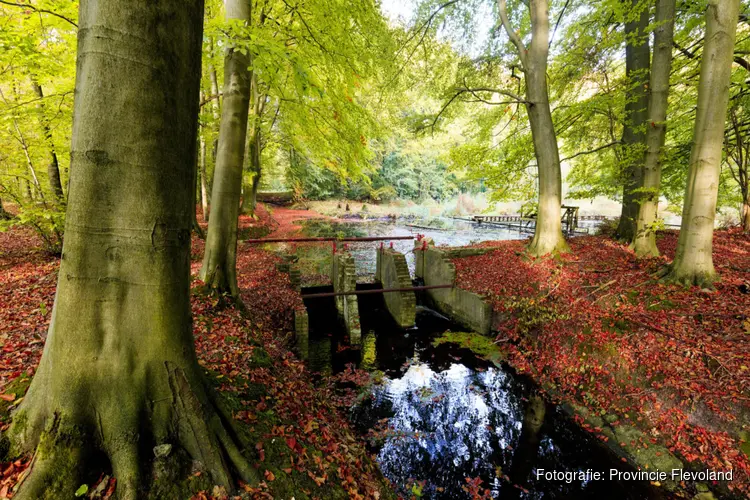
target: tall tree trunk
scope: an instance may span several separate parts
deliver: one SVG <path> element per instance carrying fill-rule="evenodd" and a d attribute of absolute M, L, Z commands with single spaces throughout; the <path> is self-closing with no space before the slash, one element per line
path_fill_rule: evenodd
<path fill-rule="evenodd" d="M 265 109 L 266 96 L 258 92 L 257 81 L 253 75 L 251 82 L 251 91 L 252 113 L 249 118 L 250 126 L 250 136 L 248 140 L 248 164 L 250 173 L 253 175 L 251 187 L 247 196 L 249 198 L 244 205 L 245 212 L 254 217 L 257 201 L 257 192 L 260 184 L 262 172 L 262 158 L 261 135 L 262 131 L 261 127 L 263 114 Z"/>
<path fill-rule="evenodd" d="M 647 85 L 649 81 L 649 73 L 650 53 L 648 39 L 649 10 L 644 4 L 643 0 L 624 0 L 630 3 L 631 16 L 627 16 L 625 25 L 626 47 L 626 77 L 627 85 L 625 111 L 625 120 L 622 138 L 624 165 L 623 199 L 620 219 L 617 231 L 617 237 L 628 242 L 632 241 L 636 231 L 636 224 L 639 208 L 640 189 L 643 181 L 643 152 L 646 135 L 645 125 L 647 116 L 648 100 Z"/>
<path fill-rule="evenodd" d="M 12 116 L 12 122 L 17 135 L 16 139 L 19 141 L 27 163 L 27 167 L 35 188 L 36 195 L 38 195 L 42 202 L 46 205 L 46 202 L 42 188 L 37 176 L 36 172 L 30 153 L 28 144 L 15 116 Z M 24 179 L 25 186 L 21 189 L 25 191 L 25 199 L 32 200 L 36 197 L 32 192 L 29 185 L 28 179 Z M 0 96 L 7 104 L 7 102 L 1 88 L 0 91 Z M 14 82 L 12 87 L 14 95 L 16 95 Z"/>
<path fill-rule="evenodd" d="M 255 126 L 252 131 L 252 135 L 249 140 L 248 147 L 249 170 L 253 175 L 251 187 L 247 196 L 248 200 L 245 204 L 245 212 L 254 217 L 257 200 L 257 194 L 261 179 L 262 172 L 261 155 L 261 133 L 260 126 Z"/>
<path fill-rule="evenodd" d="M 209 212 L 210 202 L 207 179 L 206 156 L 206 141 L 205 134 L 201 134 L 200 139 L 200 178 L 201 200 L 202 212 L 204 221 L 209 221 Z"/>
<path fill-rule="evenodd" d="M 203 0 L 146 2 L 82 0 L 79 10 L 79 39 L 71 158 L 72 168 L 64 247 L 51 323 L 40 364 L 26 396 L 13 417 L 10 433 L 12 449 L 17 452 L 36 450 L 28 476 L 22 482 L 15 499 L 72 498 L 88 468 L 110 465 L 117 482 L 117 499 L 145 498 L 144 486 L 159 468 L 149 469 L 155 445 L 170 443 L 176 448 L 164 462 L 186 454 L 202 464 L 214 483 L 231 488 L 233 483 L 227 463 L 235 463 L 243 480 L 254 481 L 256 474 L 243 460 L 222 421 L 195 355 L 190 314 L 190 245 L 191 171 L 194 167 Z"/>
<path fill-rule="evenodd" d="M 746 196 L 743 202 L 741 213 L 741 226 L 744 232 L 750 232 L 750 199 Z"/>
<path fill-rule="evenodd" d="M 203 230 L 198 222 L 197 215 L 197 210 L 198 198 L 200 194 L 199 185 L 199 156 L 198 149 L 200 146 L 199 140 L 196 144 L 196 153 L 192 171 L 192 193 L 191 216 L 191 223 L 192 229 L 200 239 L 205 239 L 205 235 Z"/>
<path fill-rule="evenodd" d="M 558 146 L 550 109 L 546 76 L 549 45 L 549 16 L 547 0 L 530 0 L 529 5 L 531 20 L 532 37 L 528 50 L 510 25 L 507 13 L 505 0 L 497 0 L 502 23 L 508 35 L 517 48 L 523 67 L 526 83 L 526 107 L 531 128 L 539 175 L 539 199 L 536 225 L 534 235 L 528 249 L 530 255 L 539 256 L 568 250 L 562 233 L 561 214 L 562 192 L 561 185 L 561 173 Z"/>
<path fill-rule="evenodd" d="M 678 244 L 674 261 L 668 279 L 686 284 L 710 285 L 716 278 L 712 258 L 712 243 L 722 156 L 723 143 L 735 38 L 739 8 L 739 0 L 710 0 L 706 12 L 706 32 L 700 71 L 697 108 L 692 148 Z"/>
<path fill-rule="evenodd" d="M 224 91 L 218 147 L 211 200 L 212 204 L 201 277 L 207 286 L 221 293 L 227 292 L 236 298 L 239 294 L 236 275 L 236 253 L 239 209 L 241 197 L 243 164 L 247 130 L 251 75 L 249 71 L 250 62 L 248 56 L 230 46 L 225 54 Z M 227 0 L 225 5 L 226 19 L 250 20 L 250 3 L 245 0 Z"/>
<path fill-rule="evenodd" d="M 661 167 L 662 150 L 665 142 L 669 86 L 669 78 L 671 70 L 673 37 L 676 0 L 657 0 L 656 9 L 653 54 L 648 93 L 648 115 L 646 123 L 646 151 L 644 156 L 642 193 L 638 198 L 638 213 L 635 233 L 632 240 L 632 249 L 639 258 L 660 256 L 656 244 L 655 231 L 660 193 Z"/>
<path fill-rule="evenodd" d="M 47 146 L 48 147 L 49 161 L 47 168 L 48 178 L 51 192 L 57 202 L 64 201 L 64 197 L 59 168 L 59 164 L 49 124 L 45 114 L 43 97 L 44 97 L 42 86 L 33 78 L 31 82 L 35 93 L 39 98 L 39 109 L 40 121 Z"/>
<path fill-rule="evenodd" d="M 0 220 L 7 220 L 11 218 L 11 215 L 5 209 L 1 197 L 0 200 Z"/>

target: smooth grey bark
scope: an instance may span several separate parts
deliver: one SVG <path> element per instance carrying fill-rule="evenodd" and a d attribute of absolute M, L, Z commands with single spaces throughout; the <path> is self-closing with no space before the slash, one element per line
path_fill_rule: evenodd
<path fill-rule="evenodd" d="M 14 452 L 35 451 L 29 475 L 23 479 L 15 499 L 72 498 L 88 466 L 103 467 L 108 462 L 117 481 L 116 498 L 128 500 L 146 497 L 142 490 L 154 473 L 145 466 L 153 461 L 152 446 L 168 442 L 200 463 L 215 483 L 232 489 L 231 463 L 246 482 L 256 479 L 224 425 L 231 425 L 205 382 L 196 358 L 190 312 L 190 228 L 198 102 L 203 11 L 203 0 L 165 0 L 154 2 L 84 0 L 80 3 L 75 101 L 71 151 L 71 176 L 63 252 L 51 322 L 41 361 L 26 396 L 15 413 L 9 435 Z"/>
<path fill-rule="evenodd" d="M 28 179 L 22 179 L 22 190 L 25 194 L 25 199 L 33 200 L 37 195 L 46 206 L 46 202 L 42 188 L 37 176 L 35 168 L 31 157 L 28 143 L 21 129 L 15 116 L 11 120 L 17 135 L 16 139 L 19 141 L 26 160 L 27 165 L 35 190 L 36 195 L 31 191 Z M 0 97 L 7 103 L 4 93 L 0 90 Z M 15 97 L 15 81 L 11 88 Z"/>
<path fill-rule="evenodd" d="M 31 82 L 34 91 L 39 99 L 38 110 L 39 108 L 40 121 L 45 139 L 48 148 L 49 160 L 47 168 L 48 180 L 50 185 L 50 189 L 56 201 L 60 202 L 64 201 L 64 197 L 59 168 L 59 163 L 54 144 L 48 120 L 45 115 L 43 90 L 40 84 L 33 78 Z"/>
<path fill-rule="evenodd" d="M 675 18 L 676 0 L 657 0 L 656 7 L 653 53 L 648 92 L 648 114 L 646 122 L 646 149 L 643 162 L 642 192 L 638 197 L 638 208 L 635 234 L 633 235 L 631 247 L 638 258 L 657 257 L 659 253 L 655 239 L 660 190 L 662 155 L 666 136 L 669 84 L 672 60 L 672 49 Z"/>
<path fill-rule="evenodd" d="M 623 170 L 623 196 L 621 214 L 616 234 L 619 239 L 631 242 L 636 232 L 636 220 L 638 216 L 640 197 L 639 191 L 643 181 L 643 153 L 646 136 L 646 123 L 649 99 L 647 89 L 649 78 L 650 53 L 648 37 L 649 11 L 642 0 L 624 0 L 630 3 L 631 15 L 627 16 L 625 26 L 626 48 L 626 79 L 627 85 L 624 124 L 622 138 L 623 157 L 625 162 Z"/>
<path fill-rule="evenodd" d="M 734 106 L 729 110 L 730 123 L 730 127 L 726 132 L 726 142 L 727 160 L 729 171 L 739 187 L 742 200 L 740 210 L 740 222 L 741 226 L 745 232 L 750 231 L 750 143 L 746 140 L 744 127 L 742 122 L 737 115 L 738 110 L 738 106 Z"/>
<path fill-rule="evenodd" d="M 507 17 L 506 0 L 498 0 L 498 4 L 501 21 L 506 32 L 518 51 L 525 77 L 526 87 L 526 107 L 529 119 L 539 175 L 539 197 L 537 219 L 534 235 L 527 251 L 532 255 L 539 256 L 565 251 L 569 248 L 563 236 L 561 220 L 562 184 L 559 154 L 556 135 L 550 109 L 546 76 L 549 47 L 549 16 L 547 0 L 530 0 L 528 4 L 531 18 L 532 35 L 528 49 L 513 29 Z"/>
<path fill-rule="evenodd" d="M 247 150 L 248 154 L 247 163 L 249 172 L 253 175 L 251 185 L 245 200 L 243 200 L 243 211 L 254 217 L 257 201 L 257 192 L 260 184 L 262 173 L 262 120 L 265 109 L 267 96 L 261 94 L 258 90 L 257 82 L 254 76 L 251 79 L 251 102 L 252 106 L 250 115 L 248 119 L 249 127 Z"/>
<path fill-rule="evenodd" d="M 712 243 L 718 191 L 731 71 L 739 8 L 739 0 L 709 0 L 706 12 L 706 34 L 701 62 L 697 109 L 682 218 L 682 222 L 674 261 L 667 279 L 685 284 L 710 285 L 716 278 L 712 257 Z"/>
<path fill-rule="evenodd" d="M 242 187 L 242 177 L 248 119 L 251 75 L 249 70 L 250 62 L 249 58 L 234 47 L 228 47 L 225 55 L 224 88 L 218 146 L 211 199 L 212 203 L 203 263 L 201 271 L 201 278 L 208 287 L 220 293 L 228 293 L 235 297 L 239 296 L 236 273 L 236 257 L 238 221 Z M 251 7 L 249 0 L 227 0 L 225 7 L 225 15 L 228 20 L 236 19 L 250 21 Z"/>
<path fill-rule="evenodd" d="M 197 216 L 197 205 L 202 204 L 198 198 L 200 197 L 199 180 L 199 153 L 198 149 L 200 146 L 200 140 L 196 144 L 196 153 L 194 160 L 192 172 L 192 193 L 191 216 L 191 223 L 192 229 L 201 239 L 205 239 L 205 234 L 198 221 Z"/>
<path fill-rule="evenodd" d="M 208 221 L 209 219 L 210 202 L 207 179 L 206 152 L 206 140 L 205 135 L 201 132 L 200 141 L 200 181 L 201 201 L 201 205 L 204 221 Z"/>

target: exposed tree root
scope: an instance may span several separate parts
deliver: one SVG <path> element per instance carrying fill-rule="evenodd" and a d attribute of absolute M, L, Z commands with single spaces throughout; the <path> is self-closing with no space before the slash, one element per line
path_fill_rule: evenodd
<path fill-rule="evenodd" d="M 534 257 L 541 257 L 547 255 L 557 255 L 560 253 L 564 253 L 569 251 L 569 247 L 561 233 L 554 237 L 535 234 L 532 240 L 527 247 L 526 250 L 528 254 Z"/>
<path fill-rule="evenodd" d="M 164 461 L 154 457 L 157 445 L 167 445 L 167 453 L 186 455 L 192 462 L 192 468 L 207 471 L 213 484 L 223 487 L 228 491 L 234 490 L 235 478 L 251 484 L 259 483 L 259 476 L 243 454 L 245 447 L 242 430 L 234 421 L 216 393 L 199 377 L 188 377 L 184 370 L 173 363 L 165 362 L 169 397 L 148 401 L 135 412 L 128 411 L 131 407 L 125 403 L 121 408 L 101 408 L 101 413 L 92 405 L 87 408 L 63 405 L 51 412 L 40 393 L 29 393 L 29 404 L 23 404 L 16 413 L 9 434 L 14 454 L 34 450 L 34 457 L 25 477 L 19 483 L 15 499 L 72 498 L 75 491 L 85 480 L 82 472 L 93 468 L 106 469 L 101 458 L 102 454 L 109 459 L 113 475 L 117 481 L 116 493 L 119 500 L 143 499 L 151 484 L 143 479 L 164 476 Z"/>
<path fill-rule="evenodd" d="M 714 273 L 687 273 L 676 271 L 674 264 L 670 264 L 663 267 L 654 274 L 658 277 L 662 283 L 679 284 L 688 287 L 695 285 L 703 289 L 715 290 L 714 283 L 718 280 L 718 276 Z"/>

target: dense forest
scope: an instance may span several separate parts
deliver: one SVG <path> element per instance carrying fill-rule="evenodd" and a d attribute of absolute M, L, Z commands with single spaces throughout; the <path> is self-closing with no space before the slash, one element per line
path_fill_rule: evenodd
<path fill-rule="evenodd" d="M 541 297 L 528 302 L 502 285 L 527 279 L 492 275 L 492 283 L 457 262 L 457 282 L 487 298 L 500 311 L 511 310 L 498 296 L 512 296 L 512 305 L 553 325 L 564 316 L 541 304 L 557 296 L 590 315 L 579 321 L 596 323 L 587 293 L 624 297 L 646 281 L 684 294 L 694 307 L 706 293 L 715 297 L 709 317 L 729 318 L 747 336 L 745 256 L 750 236 L 750 4 L 740 0 L 412 0 L 397 10 L 393 0 L 0 0 L 0 272 L 5 273 L 0 336 L 9 357 L 16 352 L 7 338 L 34 324 L 34 342 L 20 369 L 9 361 L 1 380 L 13 416 L 3 417 L 3 463 L 7 463 L 0 498 L 181 498 L 163 484 L 199 477 L 190 496 L 380 497 L 392 495 L 370 457 L 343 453 L 340 444 L 354 437 L 319 431 L 337 445 L 335 482 L 343 489 L 310 493 L 335 472 L 302 455 L 292 428 L 307 440 L 310 451 L 335 445 L 315 440 L 298 413 L 317 408 L 311 380 L 295 378 L 306 369 L 293 355 L 276 345 L 301 299 L 274 278 L 254 277 L 259 265 L 276 273 L 285 257 L 241 243 L 274 227 L 280 240 L 285 209 L 267 208 L 262 200 L 280 198 L 301 213 L 320 200 L 365 212 L 373 205 L 397 217 L 406 206 L 437 207 L 431 213 L 442 216 L 505 215 L 533 221 L 533 235 L 506 257 L 523 268 L 537 258 Z M 283 373 L 262 365 L 271 395 L 232 409 L 225 392 L 242 391 L 214 377 L 223 370 L 203 356 L 213 327 L 266 333 L 254 344 L 292 372 L 284 390 Z M 559 260 L 592 258 L 590 252 L 616 244 L 642 282 L 615 294 L 612 282 L 586 281 L 579 296 L 565 287 L 580 278 Z M 263 468 L 263 443 L 243 426 L 256 422 L 268 401 L 289 399 L 282 422 L 268 430 L 292 450 L 289 467 Z M 575 243 L 563 213 L 567 205 L 588 203 L 592 213 L 608 203 L 618 208 L 601 228 L 600 244 Z M 724 364 L 713 355 L 703 354 L 714 375 L 723 369 L 732 375 L 732 401 L 748 405 L 747 354 L 743 343 L 730 347 Z M 266 490 L 280 469 L 302 474 L 305 486 Z M 336 428 L 343 407 L 334 405 L 318 411 Z M 252 366 L 253 350 L 237 348 L 233 364 Z M 726 432 L 746 444 L 749 411 L 738 417 L 743 434 Z M 31 385 L 12 394 L 7 385 L 23 377 Z M 22 286 L 23 280 L 51 276 L 47 285 Z M 484 498 L 468 479 L 468 498 Z M 497 261 L 477 261 L 477 266 L 499 267 Z M 678 221 L 679 232 L 669 230 L 667 219 Z"/>

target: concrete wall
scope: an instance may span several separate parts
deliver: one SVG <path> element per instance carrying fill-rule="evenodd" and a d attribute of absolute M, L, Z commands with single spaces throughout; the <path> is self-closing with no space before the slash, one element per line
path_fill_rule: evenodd
<path fill-rule="evenodd" d="M 375 279 L 380 282 L 383 288 L 407 288 L 413 286 L 404 254 L 389 248 L 379 248 L 377 252 L 376 270 Z M 399 326 L 406 328 L 414 326 L 416 318 L 416 298 L 413 291 L 406 291 L 402 292 L 391 292 L 383 294 L 386 307 Z"/>
<path fill-rule="evenodd" d="M 353 256 L 349 253 L 340 249 L 333 257 L 331 276 L 334 292 L 352 291 L 356 290 L 356 274 Z M 346 329 L 349 336 L 351 345 L 359 345 L 361 341 L 361 333 L 360 318 L 358 308 L 358 303 L 356 295 L 335 296 L 336 306 L 340 316 L 343 318 Z"/>
<path fill-rule="evenodd" d="M 470 330 L 485 335 L 489 335 L 492 329 L 493 321 L 493 309 L 480 295 L 454 287 L 450 289 L 441 289 L 427 290 L 426 295 L 430 304 L 436 309 Z M 486 253 L 486 249 L 439 249 L 431 245 L 430 241 L 417 241 L 415 245 L 416 267 L 416 276 L 423 279 L 425 285 L 455 284 L 456 270 L 451 258 L 461 257 Z"/>

